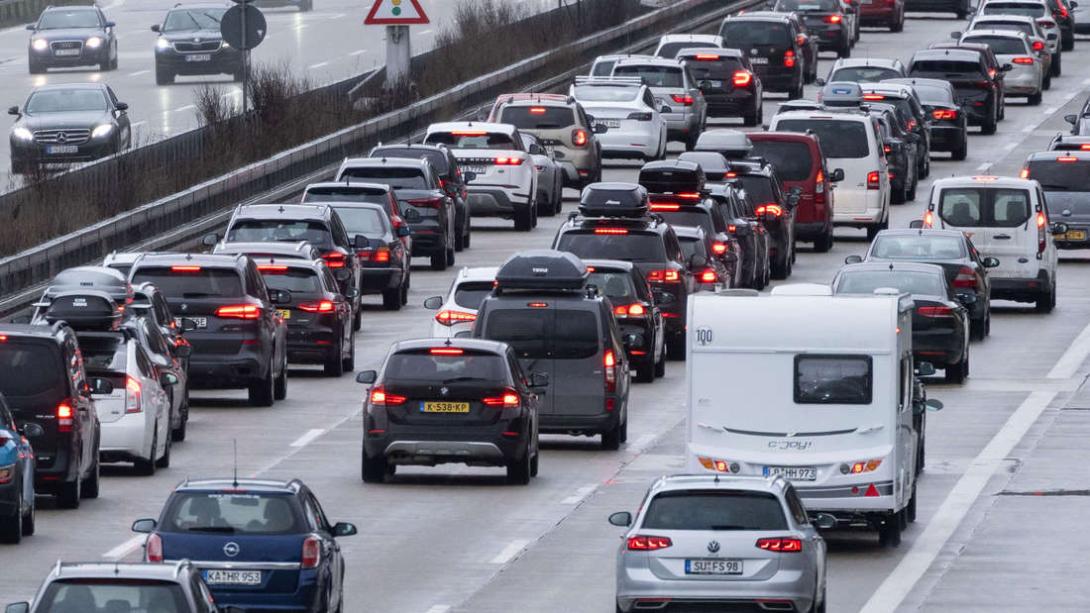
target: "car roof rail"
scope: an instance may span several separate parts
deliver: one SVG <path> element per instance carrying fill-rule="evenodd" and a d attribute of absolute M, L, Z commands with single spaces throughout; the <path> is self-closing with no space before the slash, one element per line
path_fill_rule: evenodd
<path fill-rule="evenodd" d="M 643 77 L 637 76 L 602 76 L 578 75 L 573 78 L 576 85 L 644 85 L 645 81 Z"/>

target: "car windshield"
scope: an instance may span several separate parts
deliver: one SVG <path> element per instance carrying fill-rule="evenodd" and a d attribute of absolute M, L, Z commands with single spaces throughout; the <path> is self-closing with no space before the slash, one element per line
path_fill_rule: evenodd
<path fill-rule="evenodd" d="M 640 65 L 621 65 L 614 68 L 613 75 L 618 76 L 640 77 L 648 87 L 669 88 L 682 88 L 684 84 L 681 67 L 675 66 Z"/>
<path fill-rule="evenodd" d="M 575 125 L 575 114 L 571 108 L 554 106 L 513 106 L 509 105 L 502 108 L 500 123 L 511 124 L 521 129 L 532 130 L 550 130 L 564 128 Z"/>
<path fill-rule="evenodd" d="M 303 198 L 303 202 L 363 202 L 377 204 L 386 204 L 388 200 L 387 192 L 383 190 L 369 190 L 360 188 L 340 187 L 315 187 L 306 189 Z"/>
<path fill-rule="evenodd" d="M 164 513 L 159 528 L 162 532 L 247 534 L 261 535 L 301 533 L 306 531 L 306 526 L 297 508 L 292 495 L 241 491 L 219 492 L 181 491 L 172 496 Z"/>
<path fill-rule="evenodd" d="M 964 38 L 962 42 L 984 44 L 991 48 L 994 54 L 999 55 L 1024 55 L 1030 53 L 1023 39 L 1000 36 L 974 36 Z"/>
<path fill-rule="evenodd" d="M 181 586 L 174 582 L 132 579 L 111 576 L 103 579 L 62 579 L 51 582 L 33 609 L 38 613 L 66 613 L 70 612 L 91 613 L 101 612 L 152 613 L 188 613 L 192 610 Z"/>
<path fill-rule="evenodd" d="M 170 11 L 167 16 L 161 29 L 165 32 L 191 31 L 202 30 L 212 30 L 219 31 L 221 20 L 226 10 L 225 8 L 208 8 L 206 9 L 184 9 Z"/>
<path fill-rule="evenodd" d="M 765 140 L 754 140 L 751 156 L 761 157 L 771 162 L 781 180 L 786 181 L 804 181 L 809 179 L 813 165 L 810 147 L 806 143 L 800 142 Z"/>
<path fill-rule="evenodd" d="M 950 60 L 920 60 L 913 63 L 910 72 L 914 74 L 922 73 L 927 74 L 933 73 L 959 75 L 965 74 L 977 76 L 981 74 L 980 64 L 977 62 Z"/>
<path fill-rule="evenodd" d="M 65 372 L 59 349 L 50 342 L 40 341 L 26 341 L 10 338 L 5 342 L 0 344 L 0 390 L 7 399 L 30 397 L 49 392 L 58 392 L 62 394 L 68 389 L 65 379 Z"/>
<path fill-rule="evenodd" d="M 426 381 L 440 383 L 447 382 L 477 380 L 492 382 L 502 385 L 508 381 L 507 363 L 503 356 L 488 352 L 477 352 L 453 349 L 443 347 L 439 350 L 450 350 L 452 354 L 433 355 L 427 350 L 418 350 L 396 353 L 390 357 L 383 372 L 383 379 L 386 384 L 395 383 L 399 381 Z"/>
<path fill-rule="evenodd" d="M 589 85 L 581 85 L 574 88 L 574 97 L 581 102 L 627 102 L 635 100 L 641 91 L 639 87 L 629 87 Z"/>
<path fill-rule="evenodd" d="M 132 284 L 148 282 L 156 286 L 166 297 L 174 299 L 211 297 L 239 297 L 243 295 L 242 286 L 239 274 L 234 269 L 220 268 L 205 268 L 198 266 L 183 265 L 173 267 L 149 268 L 138 268 L 132 278 Z"/>
<path fill-rule="evenodd" d="M 869 270 L 865 271 L 846 271 L 840 275 L 835 287 L 835 294 L 872 294 L 877 288 L 892 288 L 915 295 L 945 296 L 947 292 L 945 278 L 941 272 L 929 273 L 913 271 L 891 270 Z"/>
<path fill-rule="evenodd" d="M 333 248 L 330 230 L 322 222 L 305 220 L 275 219 L 243 219 L 237 221 L 231 226 L 226 238 L 227 242 L 292 242 L 307 241 L 320 248 L 325 249 Z"/>
<path fill-rule="evenodd" d="M 583 259 L 615 259 L 636 262 L 666 262 L 666 256 L 663 240 L 659 235 L 651 233 L 603 234 L 589 232 L 565 232 L 558 241 L 556 249 L 570 252 Z"/>
<path fill-rule="evenodd" d="M 53 89 L 34 92 L 27 101 L 25 111 L 29 115 L 49 113 L 78 112 L 105 112 L 107 108 L 106 99 L 103 92 L 97 89 L 76 88 L 74 89 Z"/>
<path fill-rule="evenodd" d="M 856 159 L 868 157 L 870 150 L 865 123 L 858 121 L 845 121 L 833 119 L 818 119 L 786 119 L 776 123 L 776 131 L 782 131 L 805 132 L 810 129 L 818 138 L 826 158 L 849 159 Z"/>
<path fill-rule="evenodd" d="M 1016 227 L 1024 225 L 1030 218 L 1029 192 L 1024 189 L 970 188 L 950 188 L 942 190 L 938 210 L 939 217 L 949 225 L 957 227 Z"/>
<path fill-rule="evenodd" d="M 1033 17 L 1042 17 L 1048 9 L 1043 5 L 1020 3 L 998 2 L 986 3 L 979 12 L 984 15 L 993 15 L 997 14 L 1018 15 Z"/>
<path fill-rule="evenodd" d="M 637 299 L 633 285 L 630 273 L 623 271 L 596 271 L 590 273 L 587 284 L 597 287 L 600 292 L 609 298 L 616 304 L 627 304 Z"/>
<path fill-rule="evenodd" d="M 59 29 L 97 28 L 102 26 L 97 11 L 93 10 L 62 10 L 49 10 L 42 14 L 38 24 L 38 29 L 42 30 Z"/>
<path fill-rule="evenodd" d="M 351 167 L 344 169 L 338 180 L 356 179 L 368 182 L 388 185 L 396 190 L 425 190 L 429 189 L 427 178 L 421 168 L 406 168 L 379 166 L 372 167 Z"/>
<path fill-rule="evenodd" d="M 954 260 L 966 257 L 963 239 L 955 236 L 937 235 L 929 235 L 926 231 L 916 234 L 878 236 L 873 243 L 869 256 L 886 259 L 939 260 Z"/>
<path fill-rule="evenodd" d="M 264 279 L 266 286 L 270 289 L 286 290 L 294 293 L 307 294 L 319 294 L 324 292 L 317 270 L 298 268 L 289 268 L 285 270 L 283 266 L 271 265 L 264 266 L 259 264 L 258 268 Z"/>
<path fill-rule="evenodd" d="M 869 356 L 820 355 L 798 355 L 795 359 L 795 377 L 794 400 L 796 404 L 870 404 L 872 397 L 872 364 Z"/>
<path fill-rule="evenodd" d="M 1090 192 L 1090 160 L 1080 159 L 1072 157 L 1066 162 L 1050 160 L 1031 161 L 1028 165 L 1028 177 L 1037 180 L 1045 191 L 1057 191 Z"/>
<path fill-rule="evenodd" d="M 651 499 L 641 525 L 643 530 L 683 530 L 716 531 L 734 530 L 779 531 L 789 529 L 782 504 L 773 494 L 764 492 L 721 490 L 708 491 L 692 490 L 662 492 Z"/>
<path fill-rule="evenodd" d="M 93 373 L 106 372 L 126 372 L 127 358 L 127 346 L 122 336 L 119 334 L 106 336 L 92 335 L 79 335 L 79 342 L 80 350 L 84 360 L 86 370 Z"/>
<path fill-rule="evenodd" d="M 890 68 L 873 66 L 857 66 L 837 69 L 827 80 L 830 82 L 835 81 L 866 82 L 878 82 L 884 79 L 893 78 L 897 78 L 901 76 L 899 72 Z"/>
<path fill-rule="evenodd" d="M 349 236 L 362 235 L 370 237 L 377 237 L 382 235 L 387 231 L 386 216 L 381 209 L 354 207 L 333 207 L 340 218 Z"/>
<path fill-rule="evenodd" d="M 428 134 L 425 140 L 425 144 L 442 144 L 454 149 L 487 150 L 516 150 L 515 143 L 510 135 L 503 133 L 491 133 L 481 130 L 477 130 L 467 129 L 448 132 L 435 132 Z"/>
<path fill-rule="evenodd" d="M 455 288 L 454 295 L 454 302 L 458 305 L 462 307 L 475 310 L 479 309 L 482 302 L 492 291 L 493 287 L 493 282 L 488 281 L 484 282 L 467 282 L 461 283 Z"/>
<path fill-rule="evenodd" d="M 723 24 L 720 33 L 727 45 L 732 48 L 743 48 L 753 46 L 769 46 L 788 47 L 790 43 L 790 36 L 788 26 L 783 23 L 775 23 L 753 20 L 731 20 Z"/>

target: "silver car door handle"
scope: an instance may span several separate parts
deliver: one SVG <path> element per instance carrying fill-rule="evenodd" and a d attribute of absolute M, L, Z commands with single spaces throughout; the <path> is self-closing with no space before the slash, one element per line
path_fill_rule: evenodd
<path fill-rule="evenodd" d="M 999 234 L 994 236 L 995 239 L 1000 240 L 1008 240 L 1012 238 L 1012 236 L 1007 234 Z"/>

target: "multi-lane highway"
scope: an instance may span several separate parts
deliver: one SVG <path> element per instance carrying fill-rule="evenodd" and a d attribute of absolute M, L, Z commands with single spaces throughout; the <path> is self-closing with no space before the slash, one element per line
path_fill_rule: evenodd
<path fill-rule="evenodd" d="M 74 512 L 39 508 L 37 534 L 17 547 L 0 548 L 0 596 L 9 601 L 30 596 L 55 559 L 138 559 L 142 540 L 128 532 L 133 519 L 156 516 L 171 488 L 184 478 L 229 475 L 232 464 L 232 441 L 238 442 L 239 474 L 302 479 L 318 494 L 331 520 L 355 522 L 361 535 L 342 541 L 347 562 L 346 611 L 390 613 L 608 611 L 613 605 L 613 564 L 620 530 L 605 523 L 608 512 L 635 509 L 651 479 L 682 468 L 685 363 L 670 362 L 665 379 L 633 388 L 628 445 L 617 452 L 602 452 L 597 440 L 545 436 L 540 476 L 527 487 L 505 485 L 502 470 L 458 467 L 402 468 L 390 484 L 363 485 L 359 468 L 362 388 L 348 376 L 332 381 L 311 370 L 292 371 L 288 400 L 268 410 L 248 407 L 241 394 L 203 394 L 195 399 L 188 441 L 174 446 L 172 467 L 150 478 L 133 476 L 127 468 L 107 471 L 100 497 Z M 919 517 L 898 549 L 880 549 L 873 534 L 830 534 L 829 611 L 1080 610 L 1090 599 L 1090 587 L 1081 579 L 1086 497 L 1017 495 L 1038 492 L 1086 492 L 1088 412 L 1062 409 L 1090 407 L 1080 388 L 1090 347 L 1090 259 L 1079 253 L 1062 253 L 1057 310 L 1044 316 L 1025 306 L 996 302 L 991 337 L 974 345 L 970 380 L 963 386 L 932 385 L 929 392 L 946 406 L 928 417 L 927 464 L 919 488 Z M 931 178 L 980 173 L 1016 174 L 1027 152 L 1043 149 L 1090 88 L 1090 44 L 1082 42 L 1064 58 L 1065 75 L 1055 80 L 1039 108 L 1011 102 L 995 136 L 973 134 L 967 161 L 935 161 Z M 288 55 L 297 66 L 327 61 L 330 74 L 342 74 L 371 53 L 381 54 L 378 35 L 363 36 L 346 1 L 319 2 L 314 15 L 276 14 L 267 52 Z M 133 0 L 110 10 L 122 25 L 122 67 L 116 87 L 135 103 L 157 109 L 140 117 L 159 130 L 177 129 L 191 85 L 156 89 L 148 72 L 152 37 L 146 28 L 160 12 L 139 10 Z M 444 293 L 456 271 L 441 273 L 415 269 L 409 308 L 396 313 L 370 308 L 356 341 L 357 369 L 377 368 L 391 342 L 427 334 L 432 313 L 419 306 L 425 297 Z M 544 218 L 532 234 L 513 233 L 509 223 L 475 222 L 473 248 L 458 255 L 458 265 L 495 265 L 519 249 L 548 246 L 561 218 Z M 866 30 L 854 56 L 908 56 L 964 25 L 942 16 L 911 18 L 902 34 Z M 866 245 L 863 231 L 846 230 L 830 253 L 815 254 L 804 244 L 790 281 L 828 282 L 847 255 L 862 253 Z M 921 215 L 930 180 L 921 185 L 918 202 L 893 207 L 892 227 L 903 227 Z M 604 179 L 634 181 L 638 164 L 610 164 Z M 12 90 L 31 86 L 21 59 L 8 63 Z M 3 55 L 20 56 L 21 34 L 0 33 Z M 769 99 L 765 109 L 768 118 L 779 102 Z M 88 77 L 50 74 L 48 80 Z"/>

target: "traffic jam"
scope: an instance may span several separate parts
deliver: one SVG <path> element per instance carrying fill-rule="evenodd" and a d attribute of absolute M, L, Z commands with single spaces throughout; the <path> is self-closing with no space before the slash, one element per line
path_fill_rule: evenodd
<path fill-rule="evenodd" d="M 0 324 L 0 564 L 7 613 L 480 611 L 566 607 L 623 612 L 894 610 L 871 598 L 924 530 L 941 521 L 958 469 L 950 459 L 955 444 L 983 446 L 973 394 L 991 392 L 992 373 L 1039 361 L 1034 328 L 1060 351 L 1073 344 L 1086 319 L 1065 307 L 1090 230 L 1090 81 L 1076 50 L 1076 0 L 828 0 L 780 0 L 726 17 L 712 32 L 667 34 L 646 54 L 601 55 L 559 91 L 503 93 L 472 118 L 433 123 L 412 140 L 379 144 L 281 201 L 238 204 L 225 225 L 188 251 L 125 251 L 57 273 L 32 308 Z M 105 83 L 98 83 L 47 95 L 125 110 Z M 588 586 L 586 601 L 561 595 Z M 881 53 L 896 40 L 907 54 Z M 117 67 L 107 43 L 100 60 Z"/>

